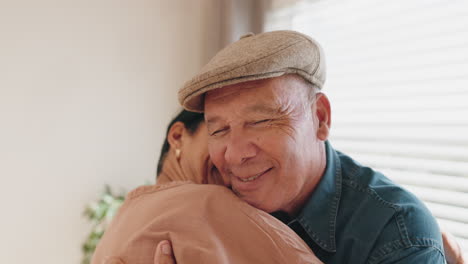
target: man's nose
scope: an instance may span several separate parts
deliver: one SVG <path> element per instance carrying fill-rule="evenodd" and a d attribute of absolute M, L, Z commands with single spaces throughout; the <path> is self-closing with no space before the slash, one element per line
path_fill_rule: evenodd
<path fill-rule="evenodd" d="M 251 141 L 249 136 L 244 133 L 234 132 L 230 134 L 229 140 L 227 144 L 225 154 L 225 158 L 226 162 L 230 165 L 240 165 L 252 158 L 256 156 L 258 151 L 258 147 Z"/>

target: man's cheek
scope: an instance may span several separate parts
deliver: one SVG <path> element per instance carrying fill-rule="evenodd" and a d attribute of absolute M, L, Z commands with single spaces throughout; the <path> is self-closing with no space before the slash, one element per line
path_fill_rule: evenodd
<path fill-rule="evenodd" d="M 208 150 L 210 157 L 215 165 L 216 165 L 217 155 L 219 151 L 216 151 L 220 148 L 219 147 L 217 148 L 216 144 L 215 144 L 210 140 L 208 140 Z"/>
<path fill-rule="evenodd" d="M 224 171 L 225 169 L 223 165 L 224 165 L 224 161 L 223 163 L 224 157 L 224 153 L 218 148 L 214 145 L 212 144 L 208 144 L 208 151 L 211 159 L 213 163 L 217 168 L 223 177 L 224 179 L 225 175 Z"/>

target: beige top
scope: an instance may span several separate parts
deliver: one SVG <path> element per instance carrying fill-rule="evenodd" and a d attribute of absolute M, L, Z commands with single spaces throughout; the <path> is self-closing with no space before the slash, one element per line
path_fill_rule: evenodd
<path fill-rule="evenodd" d="M 93 257 L 92 264 L 148 264 L 153 263 L 157 245 L 161 241 L 167 239 L 171 240 L 177 264 L 193 263 L 321 263 L 302 240 L 289 228 L 278 220 L 266 213 L 252 207 L 237 197 L 228 189 L 222 186 L 184 182 L 173 182 L 163 185 L 156 185 L 139 187 L 130 193 L 100 242 Z"/>

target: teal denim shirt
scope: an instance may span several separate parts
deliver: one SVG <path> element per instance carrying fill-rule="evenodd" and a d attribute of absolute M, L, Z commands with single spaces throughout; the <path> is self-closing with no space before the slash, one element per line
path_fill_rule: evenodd
<path fill-rule="evenodd" d="M 390 180 L 380 173 L 359 164 L 347 156 L 333 149 L 330 144 L 326 141 L 327 167 L 322 179 L 296 218 L 289 218 L 285 213 L 277 212 L 272 214 L 291 227 L 297 234 L 301 236 L 318 257 L 325 263 L 349 263 L 353 264 L 364 263 L 372 264 L 377 263 L 409 263 L 414 264 L 445 263 L 441 235 L 436 220 L 420 200 L 410 193 Z"/>

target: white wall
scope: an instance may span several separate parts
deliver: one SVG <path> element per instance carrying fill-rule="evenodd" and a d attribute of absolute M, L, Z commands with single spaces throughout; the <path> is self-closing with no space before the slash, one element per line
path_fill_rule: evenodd
<path fill-rule="evenodd" d="M 244 35 L 249 32 L 257 34 L 263 31 L 264 12 L 269 6 L 271 0 L 221 0 L 221 10 L 223 15 L 222 24 L 222 28 L 221 45 L 224 46 L 239 39 L 239 37 Z"/>
<path fill-rule="evenodd" d="M 0 200 L 0 263 L 79 263 L 81 257 L 80 246 L 89 231 L 90 226 L 82 216 L 82 212 L 87 203 L 96 199 L 106 183 L 118 190 L 127 190 L 154 179 L 158 155 L 167 122 L 177 109 L 176 92 L 179 86 L 194 74 L 219 47 L 218 6 L 214 0 L 131 0 L 0 0 L 0 175 L 1 179 Z"/>

